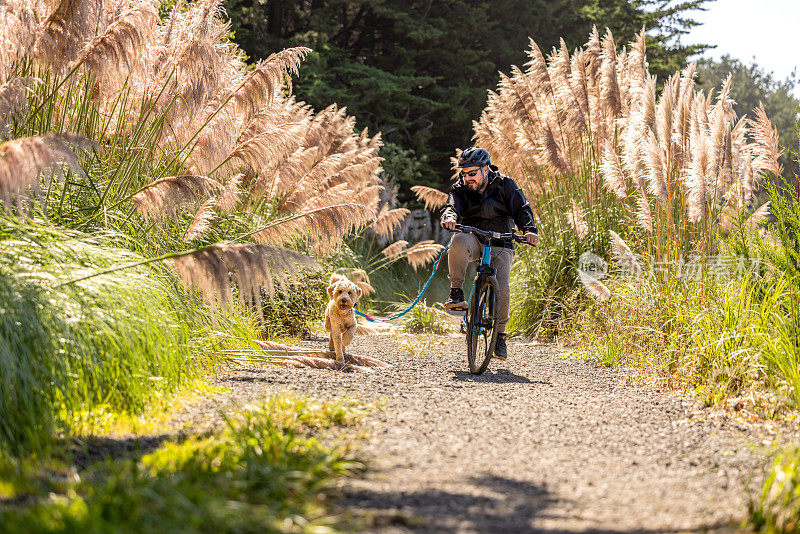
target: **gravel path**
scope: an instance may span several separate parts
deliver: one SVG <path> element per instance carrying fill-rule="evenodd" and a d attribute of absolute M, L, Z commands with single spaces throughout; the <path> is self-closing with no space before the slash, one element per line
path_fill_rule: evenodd
<path fill-rule="evenodd" d="M 746 488 L 757 489 L 766 463 L 759 436 L 724 417 L 712 417 L 685 398 L 624 385 L 625 372 L 567 358 L 554 346 L 509 342 L 510 360 L 492 363 L 487 373 L 477 378 L 467 373 L 462 337 L 441 338 L 440 344 L 414 338 L 381 334 L 357 338 L 349 351 L 381 358 L 395 366 L 366 373 L 287 368 L 241 368 L 218 377 L 218 385 L 230 388 L 232 393 L 204 406 L 205 415 L 195 412 L 192 417 L 209 417 L 220 406 L 254 401 L 269 393 L 290 391 L 326 398 L 355 397 L 368 402 L 384 399 L 380 410 L 369 416 L 366 425 L 370 438 L 362 450 L 371 467 L 363 478 L 345 483 L 345 504 L 374 532 L 644 532 L 725 531 L 742 518 L 747 504 Z M 310 346 L 323 347 L 324 339 L 307 341 Z"/>

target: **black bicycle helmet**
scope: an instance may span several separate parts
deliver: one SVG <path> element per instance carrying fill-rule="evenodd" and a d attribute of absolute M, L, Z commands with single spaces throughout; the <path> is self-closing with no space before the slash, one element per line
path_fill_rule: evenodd
<path fill-rule="evenodd" d="M 458 161 L 458 168 L 473 167 L 481 167 L 490 164 L 490 156 L 488 151 L 479 147 L 471 147 L 464 150 L 461 154 Z"/>

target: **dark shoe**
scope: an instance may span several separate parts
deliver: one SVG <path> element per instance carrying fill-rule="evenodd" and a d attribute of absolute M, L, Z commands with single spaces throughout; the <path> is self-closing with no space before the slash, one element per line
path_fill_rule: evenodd
<path fill-rule="evenodd" d="M 506 333 L 499 333 L 497 339 L 494 353 L 493 358 L 498 360 L 505 361 L 507 357 Z"/>
<path fill-rule="evenodd" d="M 464 299 L 463 289 L 459 288 L 451 288 L 450 296 L 449 297 L 444 304 L 445 310 L 465 310 L 467 307 L 467 303 Z"/>

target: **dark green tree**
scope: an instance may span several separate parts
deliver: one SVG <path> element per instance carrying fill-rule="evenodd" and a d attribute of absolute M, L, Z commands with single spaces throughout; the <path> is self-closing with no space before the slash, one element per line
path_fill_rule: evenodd
<path fill-rule="evenodd" d="M 794 73 L 784 80 L 779 80 L 754 63 L 748 64 L 724 54 L 720 60 L 705 59 L 698 61 L 698 86 L 707 92 L 713 89 L 718 90 L 726 77 L 730 74 L 732 78 L 731 98 L 736 102 L 734 109 L 738 116 L 747 115 L 753 118 L 753 110 L 762 102 L 768 116 L 780 134 L 782 146 L 788 150 L 781 158 L 784 169 L 784 178 L 791 183 L 797 180 L 797 168 L 788 151 L 795 150 L 798 145 L 797 122 L 800 117 L 800 100 L 793 94 L 799 83 Z"/>
<path fill-rule="evenodd" d="M 417 183 L 436 186 L 446 185 L 449 175 L 449 159 L 455 148 L 469 146 L 473 122 L 486 105 L 487 90 L 496 87 L 499 72 L 526 63 L 530 37 L 546 52 L 563 37 L 570 49 L 584 44 L 593 25 L 610 28 L 621 46 L 644 28 L 648 30 L 651 64 L 662 78 L 685 64 L 686 57 L 703 49 L 674 44 L 675 38 L 695 23 L 681 14 L 704 4 L 707 0 L 674 1 L 670 0 L 357 0 L 228 0 L 225 5 L 232 20 L 236 42 L 253 58 L 261 58 L 288 46 L 305 45 L 317 51 L 305 60 L 296 89 L 297 96 L 319 109 L 336 101 L 357 118 L 359 126 L 382 132 L 385 140 L 403 149 L 386 155 L 403 154 L 403 161 L 418 160 L 417 172 L 398 174 L 402 199 L 409 199 L 408 187 Z"/>

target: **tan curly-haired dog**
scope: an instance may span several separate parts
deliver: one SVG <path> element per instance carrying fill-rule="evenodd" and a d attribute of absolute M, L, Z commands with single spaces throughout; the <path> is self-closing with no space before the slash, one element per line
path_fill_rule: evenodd
<path fill-rule="evenodd" d="M 326 307 L 325 320 L 325 328 L 330 333 L 329 350 L 335 351 L 337 362 L 344 362 L 344 350 L 352 341 L 357 329 L 355 306 L 362 294 L 362 290 L 353 282 L 346 277 L 338 274 L 332 274 L 327 291 L 331 299 Z"/>

